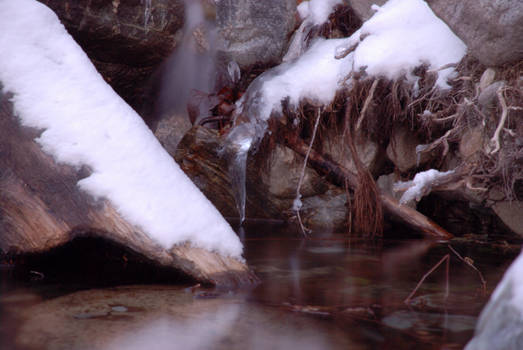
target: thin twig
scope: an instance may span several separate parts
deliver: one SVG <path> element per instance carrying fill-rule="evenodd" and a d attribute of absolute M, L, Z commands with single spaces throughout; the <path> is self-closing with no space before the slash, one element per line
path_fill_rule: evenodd
<path fill-rule="evenodd" d="M 481 272 L 475 267 L 471 261 L 471 259 L 466 257 L 464 259 L 449 243 L 448 247 L 458 258 L 466 264 L 477 272 L 480 278 L 482 285 L 482 289 L 483 293 L 486 293 L 486 281 L 483 276 Z"/>
<path fill-rule="evenodd" d="M 410 294 L 404 301 L 405 304 L 409 304 L 412 298 L 423 283 L 426 278 L 433 272 L 446 260 L 447 260 L 447 269 L 446 267 L 447 274 L 446 289 L 445 293 L 445 297 L 446 299 L 449 294 L 449 288 L 448 273 L 449 265 L 448 267 L 450 255 L 446 254 L 442 259 L 423 276 L 414 289 Z"/>
<path fill-rule="evenodd" d="M 378 83 L 379 79 L 375 79 L 373 82 L 368 95 L 366 99 L 362 110 L 360 116 L 357 121 L 356 126 L 356 131 L 360 131 L 361 124 L 364 118 L 369 105 L 372 100 L 376 87 Z"/>
<path fill-rule="evenodd" d="M 295 207 L 296 212 L 299 224 L 303 234 L 306 236 L 309 230 L 305 228 L 302 222 L 300 214 L 301 203 L 301 188 L 303 181 L 308 160 L 316 135 L 321 115 L 321 108 L 317 107 L 317 115 L 310 143 L 304 161 L 299 180 L 296 192 L 296 197 L 295 202 L 299 201 L 300 205 L 296 206 Z"/>

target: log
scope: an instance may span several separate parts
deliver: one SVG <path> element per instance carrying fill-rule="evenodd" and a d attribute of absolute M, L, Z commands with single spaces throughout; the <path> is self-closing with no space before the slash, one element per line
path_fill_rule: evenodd
<path fill-rule="evenodd" d="M 407 206 L 400 204 L 396 199 L 389 195 L 381 192 L 379 195 L 380 202 L 387 213 L 399 221 L 429 237 L 440 239 L 451 239 L 453 235 L 419 212 Z M 354 190 L 358 184 L 358 176 L 334 161 L 327 159 L 311 148 L 309 156 L 309 164 L 320 173 L 326 176 L 332 182 L 337 185 L 342 187 L 346 184 Z M 288 137 L 284 139 L 287 146 L 304 157 L 309 147 L 303 140 L 297 137 Z"/>
<path fill-rule="evenodd" d="M 76 168 L 63 164 L 57 164 L 53 158 L 42 151 L 40 147 L 34 140 L 42 131 L 20 125 L 18 118 L 13 113 L 12 103 L 0 92 L 0 250 L 14 256 L 19 254 L 43 252 L 64 244 L 78 236 L 91 235 L 102 237 L 120 244 L 150 259 L 158 264 L 180 270 L 185 273 L 204 283 L 225 286 L 231 286 L 257 282 L 257 279 L 244 262 L 186 244 L 174 246 L 170 249 L 166 249 L 154 241 L 141 229 L 127 222 L 108 200 L 96 199 L 79 189 L 76 182 L 90 175 L 88 167 Z"/>

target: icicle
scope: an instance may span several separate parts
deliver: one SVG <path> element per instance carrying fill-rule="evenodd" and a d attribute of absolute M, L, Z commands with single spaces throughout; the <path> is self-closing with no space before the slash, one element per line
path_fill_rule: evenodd
<path fill-rule="evenodd" d="M 421 145 L 417 145 L 415 150 L 416 152 L 416 167 L 419 167 L 420 163 L 421 153 L 423 153 L 429 146 L 429 144 L 419 144 Z"/>
<path fill-rule="evenodd" d="M 229 62 L 227 67 L 228 73 L 232 83 L 235 84 L 240 80 L 241 76 L 241 71 L 236 61 L 233 60 Z"/>
<path fill-rule="evenodd" d="M 264 131 L 256 130 L 259 128 L 266 128 L 260 124 L 248 122 L 238 125 L 232 129 L 227 137 L 225 146 L 219 153 L 225 156 L 229 164 L 228 170 L 237 208 L 240 218 L 240 223 L 244 222 L 246 217 L 245 213 L 246 199 L 246 169 L 248 153 L 251 148 L 255 148 L 260 139 L 260 132 L 263 138 Z"/>

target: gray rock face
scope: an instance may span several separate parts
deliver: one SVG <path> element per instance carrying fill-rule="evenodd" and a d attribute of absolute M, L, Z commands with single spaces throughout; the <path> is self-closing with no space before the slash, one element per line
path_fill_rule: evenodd
<path fill-rule="evenodd" d="M 349 4 L 361 20 L 365 21 L 372 17 L 375 11 L 371 9 L 371 5 L 375 4 L 379 6 L 383 5 L 388 0 L 347 0 Z"/>
<path fill-rule="evenodd" d="M 291 33 L 295 26 L 296 6 L 296 0 L 220 0 L 217 5 L 217 18 L 221 40 L 221 52 L 230 60 L 235 60 L 242 69 L 257 64 L 279 63 L 282 57 Z"/>
<path fill-rule="evenodd" d="M 523 59 L 523 2 L 519 0 L 463 0 L 459 1 L 437 0 L 427 0 L 427 2 L 437 16 L 441 18 L 467 45 L 470 53 L 486 66 L 497 66 Z"/>
<path fill-rule="evenodd" d="M 521 292 L 521 285 L 523 282 L 521 275 L 523 262 L 523 256 L 520 254 L 505 274 L 501 282 L 497 286 L 488 303 L 483 310 L 477 323 L 474 338 L 466 345 L 465 350 L 514 350 L 523 349 L 523 315 L 520 301 L 523 296 L 517 294 Z"/>

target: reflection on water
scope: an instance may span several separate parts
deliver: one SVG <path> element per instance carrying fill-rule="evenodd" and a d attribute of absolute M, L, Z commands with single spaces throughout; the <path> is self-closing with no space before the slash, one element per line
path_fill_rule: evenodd
<path fill-rule="evenodd" d="M 123 286 L 111 288 L 63 291 L 64 285 L 47 285 L 41 281 L 20 287 L 3 269 L 0 299 L 0 342 L 2 349 L 275 349 L 460 349 L 472 335 L 476 317 L 486 301 L 477 275 L 457 259 L 451 258 L 449 299 L 444 299 L 445 277 L 444 269 L 431 275 L 420 288 L 408 307 L 403 302 L 423 275 L 449 251 L 446 245 L 422 241 L 396 241 L 358 242 L 341 235 L 316 236 L 307 240 L 274 227 L 264 226 L 250 227 L 245 228 L 246 259 L 264 282 L 252 289 L 236 291 L 212 291 L 186 286 L 151 285 Z M 490 292 L 518 251 L 508 253 L 473 245 L 453 243 L 454 248 L 474 260 L 485 276 Z"/>

